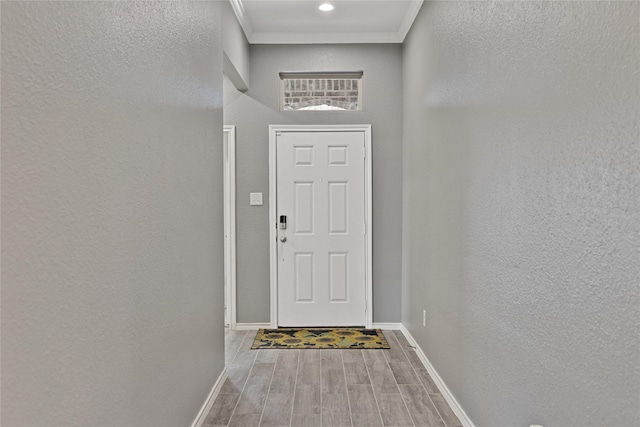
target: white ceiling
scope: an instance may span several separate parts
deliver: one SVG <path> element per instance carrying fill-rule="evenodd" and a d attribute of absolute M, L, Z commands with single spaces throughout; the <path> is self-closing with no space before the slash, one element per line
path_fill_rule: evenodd
<path fill-rule="evenodd" d="M 424 0 L 248 0 L 230 0 L 250 44 L 297 44 L 320 43 L 402 43 Z M 323 12 L 318 9 L 319 5 L 326 2 L 333 4 L 336 8 L 329 12 Z"/>

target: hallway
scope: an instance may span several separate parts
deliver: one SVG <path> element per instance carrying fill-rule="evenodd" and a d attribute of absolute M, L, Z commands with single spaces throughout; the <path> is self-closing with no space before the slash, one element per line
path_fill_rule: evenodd
<path fill-rule="evenodd" d="M 21 0 L 1 2 L 1 170 L 2 196 L 0 423 L 3 427 L 177 427 L 282 425 L 523 427 L 640 426 L 640 75 L 640 1 L 505 1 L 339 0 L 327 15 L 311 1 L 236 0 L 185 2 L 37 2 Z M 286 270 L 301 284 L 298 301 L 315 300 L 327 284 L 340 305 L 352 274 L 370 276 L 365 299 L 367 322 L 387 330 L 391 350 L 249 350 L 255 328 L 278 325 L 278 260 L 273 249 L 278 215 L 287 216 L 290 233 L 315 234 L 330 228 L 337 239 L 353 229 L 346 219 L 363 220 L 371 260 L 349 269 L 349 253 L 328 248 L 321 253 L 336 262 L 334 270 L 291 239 L 286 246 L 302 268 Z M 336 209 L 335 227 L 309 205 L 304 225 L 297 210 L 277 213 L 277 155 L 274 163 L 272 126 L 371 126 L 371 149 L 362 155 L 372 181 L 365 187 L 371 220 L 349 209 Z M 314 192 L 339 205 L 347 191 L 362 188 L 339 178 L 316 175 L 299 180 L 300 204 Z M 289 110 L 297 98 L 323 102 L 358 97 L 358 110 Z M 292 6 L 321 24 L 317 34 L 298 17 L 295 30 L 282 32 Z M 225 175 L 224 127 L 234 126 L 234 156 Z M 396 24 L 360 32 L 363 16 L 394 19 Z M 328 149 L 339 168 L 360 164 L 361 157 Z M 321 159 L 304 148 L 292 163 L 311 170 Z M 226 304 L 231 327 L 242 332 L 224 331 Z M 355 73 L 362 78 L 355 86 L 344 77 Z M 252 16 L 242 4 L 263 8 Z M 316 270 L 332 281 L 315 280 Z M 263 17 L 275 23 L 268 32 Z M 315 205 L 329 211 L 333 202 Z"/>
<path fill-rule="evenodd" d="M 205 427 L 234 426 L 239 427 L 262 426 L 360 426 L 364 427 L 383 426 L 457 426 L 461 425 L 438 390 L 416 354 L 400 331 L 383 331 L 392 349 L 384 350 L 250 350 L 256 331 L 227 331 L 225 343 L 228 377 L 205 422 Z"/>

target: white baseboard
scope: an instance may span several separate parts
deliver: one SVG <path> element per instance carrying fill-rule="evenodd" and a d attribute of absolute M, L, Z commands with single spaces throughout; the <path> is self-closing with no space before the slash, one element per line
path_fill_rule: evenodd
<path fill-rule="evenodd" d="M 376 329 L 395 330 L 401 330 L 403 326 L 402 323 L 377 323 L 375 321 L 372 325 L 372 328 Z"/>
<path fill-rule="evenodd" d="M 451 408 L 462 424 L 463 427 L 476 427 L 460 405 L 426 356 L 421 348 L 403 324 L 400 329 L 411 345 L 415 347 L 416 353 L 427 370 L 432 379 Z"/>
<path fill-rule="evenodd" d="M 255 330 L 263 328 L 271 328 L 271 324 L 267 322 L 268 323 L 236 323 L 234 329 L 237 330 Z"/>
<path fill-rule="evenodd" d="M 271 328 L 271 324 L 267 322 L 268 323 L 236 323 L 234 328 L 231 329 L 238 330 L 255 330 L 263 328 Z M 372 326 L 375 329 L 398 330 L 401 330 L 403 326 L 401 323 L 373 323 Z"/>
<path fill-rule="evenodd" d="M 214 385 L 197 416 L 192 424 L 192 427 L 202 427 L 213 405 L 215 400 L 219 393 L 224 383 L 227 378 L 227 372 L 226 368 L 224 368 Z"/>

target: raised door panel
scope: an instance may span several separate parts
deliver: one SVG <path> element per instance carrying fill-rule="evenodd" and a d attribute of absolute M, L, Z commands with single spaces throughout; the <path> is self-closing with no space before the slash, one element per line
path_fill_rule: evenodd
<path fill-rule="evenodd" d="M 295 290 L 295 295 L 294 300 L 297 302 L 314 302 L 314 253 L 296 253 L 294 256 L 294 278 L 295 282 L 294 286 Z"/>
<path fill-rule="evenodd" d="M 328 187 L 329 197 L 328 195 L 329 202 L 327 207 L 328 211 L 329 225 L 328 230 L 329 234 L 344 234 L 348 233 L 348 204 L 347 200 L 348 190 L 348 182 L 329 182 Z"/>
<path fill-rule="evenodd" d="M 293 216 L 294 230 L 296 234 L 313 234 L 314 222 L 314 212 L 315 208 L 314 203 L 314 182 L 294 182 L 294 214 Z"/>
<path fill-rule="evenodd" d="M 348 302 L 349 292 L 349 282 L 348 265 L 349 267 L 348 253 L 329 253 L 329 302 Z"/>

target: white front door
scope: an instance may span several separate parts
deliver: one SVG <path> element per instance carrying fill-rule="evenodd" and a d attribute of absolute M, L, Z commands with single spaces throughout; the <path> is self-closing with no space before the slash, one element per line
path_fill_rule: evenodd
<path fill-rule="evenodd" d="M 365 285 L 366 265 L 365 152 L 365 133 L 345 131 L 279 132 L 276 137 L 277 222 L 277 294 L 278 326 L 364 326 L 366 322 L 366 290 Z M 286 228 L 280 228 L 280 222 L 286 218 Z"/>

